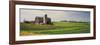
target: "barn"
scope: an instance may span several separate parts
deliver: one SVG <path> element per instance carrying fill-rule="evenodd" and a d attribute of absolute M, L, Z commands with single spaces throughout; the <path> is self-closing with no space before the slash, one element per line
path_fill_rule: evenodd
<path fill-rule="evenodd" d="M 35 22 L 34 20 L 35 24 L 53 24 L 51 22 L 51 18 L 48 17 L 46 13 L 43 17 L 40 17 L 36 16 L 35 18 Z"/>

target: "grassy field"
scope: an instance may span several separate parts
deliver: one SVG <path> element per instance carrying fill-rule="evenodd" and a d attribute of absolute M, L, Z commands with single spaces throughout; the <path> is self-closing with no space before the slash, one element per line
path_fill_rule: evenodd
<path fill-rule="evenodd" d="M 90 31 L 90 24 L 85 22 L 54 22 L 53 24 L 55 25 L 38 25 L 30 23 L 20 23 L 20 34 L 21 36 L 32 35 L 48 35 L 51 34 L 49 35 L 54 34 L 75 34 L 79 33 L 77 34 L 82 33 L 89 33 Z"/>

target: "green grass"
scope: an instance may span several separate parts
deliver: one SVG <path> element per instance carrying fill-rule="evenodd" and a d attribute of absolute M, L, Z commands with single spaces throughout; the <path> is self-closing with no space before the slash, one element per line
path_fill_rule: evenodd
<path fill-rule="evenodd" d="M 79 22 L 81 23 L 75 22 L 54 22 L 53 24 L 55 25 L 38 25 L 30 23 L 20 23 L 20 35 L 23 35 L 21 36 L 26 35 L 42 35 L 55 34 L 71 34 L 84 33 L 89 33 L 90 31 L 90 24 L 85 22 Z"/>

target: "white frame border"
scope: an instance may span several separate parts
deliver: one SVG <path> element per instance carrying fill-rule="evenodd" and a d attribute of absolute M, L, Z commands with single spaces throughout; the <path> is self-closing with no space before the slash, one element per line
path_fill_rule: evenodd
<path fill-rule="evenodd" d="M 93 23 L 94 25 L 93 20 L 93 9 L 91 8 L 79 8 L 65 7 L 59 7 L 45 6 L 40 6 L 26 5 L 16 5 L 16 9 L 15 7 L 16 13 L 15 12 L 16 18 L 16 23 L 14 24 L 16 24 L 15 28 L 16 34 L 16 41 L 27 40 L 34 40 L 47 39 L 51 39 L 64 38 L 69 38 L 82 37 L 91 37 L 92 36 L 93 38 Z M 91 21 L 90 26 L 91 24 L 90 29 L 91 30 L 90 33 L 74 34 L 67 34 L 53 35 L 48 35 L 34 36 L 20 36 L 20 28 L 19 24 L 20 26 L 19 19 L 19 8 L 25 8 L 38 9 L 49 9 L 56 10 L 54 9 L 59 10 L 57 9 L 62 10 L 71 10 L 84 11 L 90 11 L 91 14 L 90 15 Z M 65 37 L 65 35 L 66 35 L 66 36 Z"/>

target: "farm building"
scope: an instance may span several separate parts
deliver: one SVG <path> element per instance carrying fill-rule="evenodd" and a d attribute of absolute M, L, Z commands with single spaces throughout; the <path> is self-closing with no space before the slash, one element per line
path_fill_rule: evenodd
<path fill-rule="evenodd" d="M 51 22 L 51 18 L 47 17 L 47 14 L 45 14 L 44 17 L 35 17 L 35 22 L 34 20 L 35 24 L 53 24 Z"/>

